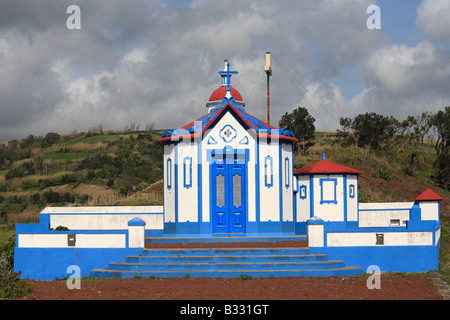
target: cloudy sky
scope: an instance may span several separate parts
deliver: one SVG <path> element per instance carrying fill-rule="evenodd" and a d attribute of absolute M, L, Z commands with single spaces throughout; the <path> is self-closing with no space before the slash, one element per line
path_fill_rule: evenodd
<path fill-rule="evenodd" d="M 232 78 L 232 84 L 242 95 L 249 113 L 266 121 L 266 77 L 264 72 L 265 52 L 272 52 L 271 103 L 271 124 L 277 124 L 282 114 L 300 106 L 306 107 L 316 120 L 316 129 L 336 130 L 340 117 L 352 117 L 358 113 L 373 112 L 393 116 L 400 120 L 427 111 L 436 112 L 450 103 L 450 0 L 260 0 L 254 1 L 222 0 L 128 0 L 0 0 L 0 141 L 23 138 L 31 134 L 39 136 L 50 132 L 67 133 L 75 130 L 84 131 L 101 123 L 105 129 L 123 130 L 126 125 L 134 122 L 143 128 L 149 123 L 155 123 L 155 128 L 177 128 L 207 113 L 205 105 L 210 95 L 220 84 L 219 70 L 223 68 L 223 59 L 229 59 L 233 70 L 240 72 Z M 366 22 L 371 15 L 366 9 L 373 4 L 379 5 L 381 15 L 381 29 L 369 29 Z M 80 29 L 67 29 L 67 20 L 72 21 L 72 13 L 66 13 L 69 5 L 78 5 L 81 12 Z"/>

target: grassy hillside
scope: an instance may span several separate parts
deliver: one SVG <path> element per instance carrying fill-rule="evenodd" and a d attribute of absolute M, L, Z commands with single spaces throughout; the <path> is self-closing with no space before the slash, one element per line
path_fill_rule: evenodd
<path fill-rule="evenodd" d="M 162 197 L 160 191 L 149 188 L 153 192 L 142 192 L 148 187 L 162 179 L 162 149 L 157 142 L 162 131 L 150 131 L 133 132 L 81 133 L 74 133 L 62 135 L 50 133 L 43 137 L 29 137 L 19 141 L 15 140 L 0 144 L 0 223 L 34 222 L 38 220 L 39 212 L 47 205 L 99 205 L 140 204 L 162 204 Z M 136 200 L 136 193 L 143 195 Z"/>

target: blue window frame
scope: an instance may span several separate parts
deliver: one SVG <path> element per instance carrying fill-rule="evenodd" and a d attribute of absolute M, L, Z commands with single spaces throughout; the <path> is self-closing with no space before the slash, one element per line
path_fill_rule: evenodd
<path fill-rule="evenodd" d="M 289 159 L 287 156 L 285 159 L 285 187 L 288 188 L 289 188 L 290 183 L 289 172 Z"/>
<path fill-rule="evenodd" d="M 354 184 L 350 184 L 349 187 L 349 194 L 350 198 L 354 198 L 355 196 L 355 186 Z"/>
<path fill-rule="evenodd" d="M 336 193 L 337 179 L 333 178 L 322 178 L 321 180 L 320 178 L 321 194 L 321 199 L 320 204 L 337 204 Z"/>
<path fill-rule="evenodd" d="M 301 185 L 299 189 L 299 193 L 300 199 L 306 199 L 307 197 L 307 190 L 306 185 Z"/>
<path fill-rule="evenodd" d="M 167 188 L 170 189 L 171 189 L 172 185 L 172 162 L 171 158 L 169 158 L 167 159 L 166 172 L 167 176 L 166 177 Z"/>
<path fill-rule="evenodd" d="M 189 188 L 192 187 L 192 157 L 186 156 L 183 160 L 183 174 L 184 186 L 185 188 Z"/>
<path fill-rule="evenodd" d="M 272 187 L 273 185 L 273 159 L 270 155 L 265 157 L 265 186 L 268 187 Z"/>

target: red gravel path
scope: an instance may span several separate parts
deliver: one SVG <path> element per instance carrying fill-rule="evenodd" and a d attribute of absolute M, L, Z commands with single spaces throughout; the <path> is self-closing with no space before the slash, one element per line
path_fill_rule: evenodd
<path fill-rule="evenodd" d="M 337 299 L 354 300 L 429 300 L 442 299 L 433 283 L 426 274 L 387 274 L 381 276 L 381 289 L 368 289 L 366 283 L 368 276 L 315 278 L 303 277 L 273 278 L 255 278 L 247 280 L 222 278 L 152 278 L 114 279 L 81 279 L 81 289 L 68 290 L 65 280 L 45 281 L 30 281 L 34 287 L 33 293 L 22 299 L 55 300 L 143 300 L 286 300 L 333 300 Z"/>

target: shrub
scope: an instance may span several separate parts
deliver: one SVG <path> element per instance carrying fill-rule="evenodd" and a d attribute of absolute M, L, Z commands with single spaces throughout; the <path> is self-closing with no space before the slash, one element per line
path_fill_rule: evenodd
<path fill-rule="evenodd" d="M 450 190 L 450 147 L 444 149 L 440 153 L 436 158 L 434 162 L 433 166 L 435 170 L 435 180 L 437 184 L 438 185 L 443 188 L 447 190 Z"/>
<path fill-rule="evenodd" d="M 32 288 L 31 284 L 25 281 L 20 278 L 20 272 L 14 272 L 14 258 L 15 236 L 13 236 L 2 245 L 0 247 L 0 299 L 14 299 L 25 295 L 31 292 Z"/>
<path fill-rule="evenodd" d="M 379 168 L 378 171 L 378 177 L 386 181 L 389 181 L 390 177 L 390 173 L 384 169 L 383 168 Z"/>
<path fill-rule="evenodd" d="M 35 180 L 31 179 L 29 180 L 24 180 L 22 183 L 22 188 L 25 189 L 30 189 L 39 188 L 39 182 Z"/>
<path fill-rule="evenodd" d="M 6 267 L 12 269 L 14 268 L 14 254 L 15 240 L 15 236 L 12 236 L 2 244 L 0 246 L 0 254 L 3 253 L 5 254 L 6 263 Z"/>
<path fill-rule="evenodd" d="M 18 178 L 26 176 L 26 174 L 25 170 L 21 167 L 19 168 L 12 168 L 9 170 L 8 171 L 5 176 L 5 179 L 8 180 L 15 178 Z"/>
<path fill-rule="evenodd" d="M 55 231 L 70 231 L 69 228 L 59 225 L 61 226 L 57 226 L 54 230 Z"/>
<path fill-rule="evenodd" d="M 61 138 L 59 134 L 58 133 L 50 132 L 46 134 L 44 138 L 42 138 L 41 142 L 41 146 L 42 148 L 46 148 L 51 146 L 54 144 L 59 142 Z"/>

